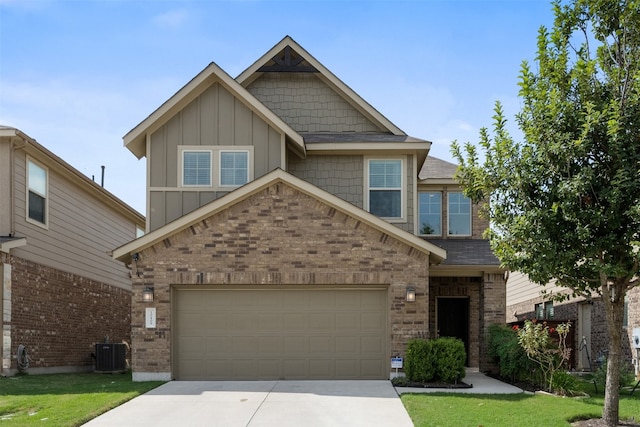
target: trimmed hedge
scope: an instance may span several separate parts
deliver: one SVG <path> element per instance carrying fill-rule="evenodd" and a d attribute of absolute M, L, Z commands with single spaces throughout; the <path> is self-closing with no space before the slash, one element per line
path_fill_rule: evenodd
<path fill-rule="evenodd" d="M 453 383 L 465 377 L 465 368 L 466 354 L 463 342 L 459 339 L 448 337 L 444 337 L 433 340 L 417 339 L 411 340 L 408 344 L 404 369 L 407 380 L 415 382 L 428 382 L 436 380 Z"/>

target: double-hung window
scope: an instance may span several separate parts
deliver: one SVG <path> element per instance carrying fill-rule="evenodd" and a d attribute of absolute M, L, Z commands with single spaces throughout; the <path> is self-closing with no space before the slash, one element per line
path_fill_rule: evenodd
<path fill-rule="evenodd" d="M 403 159 L 367 159 L 367 208 L 370 213 L 388 219 L 402 219 L 404 214 L 404 194 L 403 177 L 404 163 Z"/>
<path fill-rule="evenodd" d="M 212 186 L 212 152 L 205 150 L 184 150 L 182 153 L 182 186 Z"/>
<path fill-rule="evenodd" d="M 461 192 L 450 192 L 447 194 L 448 202 L 448 234 L 450 235 L 471 236 L 471 200 Z"/>
<path fill-rule="evenodd" d="M 253 146 L 179 146 L 178 151 L 181 164 L 178 173 L 181 187 L 190 188 L 197 191 L 205 190 L 222 191 L 228 191 L 246 184 L 253 178 Z"/>
<path fill-rule="evenodd" d="M 419 235 L 427 235 L 438 236 L 442 234 L 441 226 L 442 222 L 442 192 L 419 192 Z"/>
<path fill-rule="evenodd" d="M 32 161 L 27 159 L 27 185 L 28 189 L 27 208 L 27 219 L 41 225 L 47 225 L 48 191 L 48 174 L 46 169 Z"/>
<path fill-rule="evenodd" d="M 219 166 L 220 173 L 219 178 L 220 186 L 224 187 L 235 186 L 240 186 L 246 184 L 249 179 L 249 151 L 239 151 L 221 150 L 219 153 Z"/>

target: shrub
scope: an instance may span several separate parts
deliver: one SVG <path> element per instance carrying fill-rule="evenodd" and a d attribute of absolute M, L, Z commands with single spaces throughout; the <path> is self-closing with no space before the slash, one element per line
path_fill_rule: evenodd
<path fill-rule="evenodd" d="M 552 373 L 551 386 L 553 393 L 565 396 L 570 396 L 575 395 L 578 388 L 578 383 L 575 377 L 569 373 L 565 371 L 556 371 Z"/>
<path fill-rule="evenodd" d="M 619 386 L 620 388 L 633 382 L 635 378 L 635 375 L 632 369 L 628 363 L 622 362 L 620 372 Z M 606 384 L 607 363 L 607 359 L 605 357 L 603 362 L 598 368 L 594 374 L 593 379 L 596 384 Z"/>
<path fill-rule="evenodd" d="M 409 342 L 407 348 L 406 359 L 404 367 L 405 374 L 410 381 L 421 382 L 427 382 L 433 380 L 435 373 L 435 359 L 433 351 L 433 346 L 432 342 L 424 339 L 414 339 Z"/>
<path fill-rule="evenodd" d="M 445 382 L 454 383 L 465 377 L 465 368 L 466 354 L 463 342 L 457 338 L 447 337 L 443 337 L 432 341 L 434 352 L 436 377 Z"/>
<path fill-rule="evenodd" d="M 507 378 L 513 382 L 520 380 L 527 381 L 531 379 L 531 374 L 534 369 L 533 362 L 527 357 L 526 353 L 519 343 L 516 329 L 503 325 L 495 324 L 490 326 L 489 331 L 489 354 L 493 357 L 495 362 L 498 364 L 501 376 Z"/>

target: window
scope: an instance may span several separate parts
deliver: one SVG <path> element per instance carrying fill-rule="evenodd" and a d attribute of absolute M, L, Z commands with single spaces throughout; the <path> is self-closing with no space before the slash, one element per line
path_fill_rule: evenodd
<path fill-rule="evenodd" d="M 47 170 L 30 160 L 27 163 L 28 185 L 28 199 L 27 203 L 28 219 L 35 221 L 46 226 L 47 220 L 47 195 L 48 183 Z"/>
<path fill-rule="evenodd" d="M 395 218 L 399 219 L 403 217 L 403 163 L 402 159 L 369 159 L 367 164 L 368 166 L 368 208 L 369 212 L 384 218 Z"/>
<path fill-rule="evenodd" d="M 211 186 L 211 151 L 185 151 L 182 152 L 183 156 L 183 186 Z"/>
<path fill-rule="evenodd" d="M 247 151 L 220 151 L 220 186 L 240 186 L 245 184 L 249 181 L 248 153 Z"/>
<path fill-rule="evenodd" d="M 540 320 L 547 319 L 553 319 L 554 315 L 554 309 L 552 300 L 551 301 L 535 304 L 535 312 L 536 318 Z"/>
<path fill-rule="evenodd" d="M 471 235 L 471 203 L 470 199 L 460 192 L 452 192 L 448 194 L 448 235 L 463 235 L 467 236 Z"/>
<path fill-rule="evenodd" d="M 440 192 L 419 192 L 419 235 L 441 235 L 441 212 L 442 196 Z"/>

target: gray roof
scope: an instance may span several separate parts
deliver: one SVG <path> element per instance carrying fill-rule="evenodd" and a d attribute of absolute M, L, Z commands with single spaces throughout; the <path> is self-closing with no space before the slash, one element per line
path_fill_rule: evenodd
<path fill-rule="evenodd" d="M 18 237 L 4 236 L 0 236 L 0 244 L 5 243 L 11 242 L 12 241 L 16 241 L 22 239 L 24 239 L 24 237 Z"/>
<path fill-rule="evenodd" d="M 425 140 L 405 135 L 395 135 L 388 133 L 361 133 L 351 132 L 333 133 L 329 132 L 319 133 L 306 133 L 300 132 L 300 135 L 303 136 L 305 143 L 332 143 L 365 142 L 393 143 L 406 142 L 430 142 Z"/>
<path fill-rule="evenodd" d="M 488 240 L 480 239 L 426 239 L 431 243 L 446 250 L 447 252 L 447 258 L 439 265 L 456 265 L 465 266 L 484 265 L 499 266 L 500 262 L 494 254 L 490 247 Z"/>
<path fill-rule="evenodd" d="M 419 179 L 423 180 L 428 179 L 452 179 L 457 169 L 458 165 L 445 161 L 435 157 L 429 156 L 425 161 L 419 175 Z"/>

